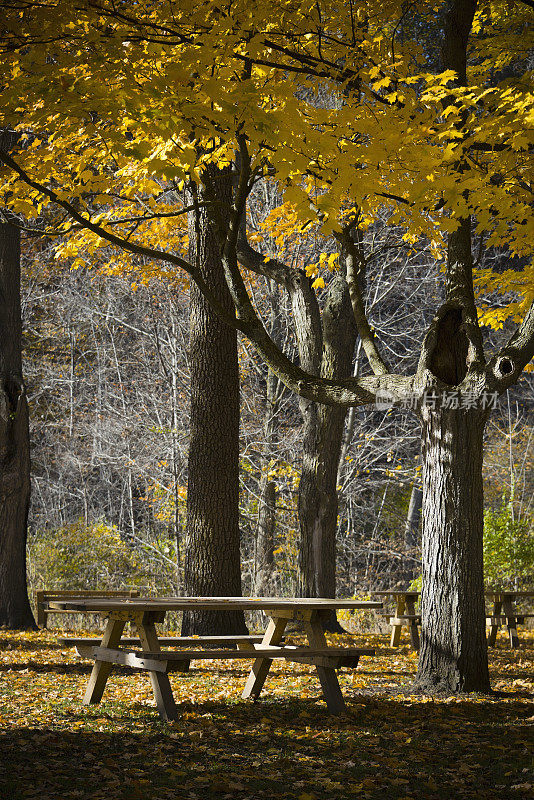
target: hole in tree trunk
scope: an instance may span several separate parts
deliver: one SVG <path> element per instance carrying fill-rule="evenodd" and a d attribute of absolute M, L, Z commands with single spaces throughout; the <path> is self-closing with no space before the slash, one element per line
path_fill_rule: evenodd
<path fill-rule="evenodd" d="M 505 357 L 500 359 L 497 366 L 498 370 L 501 375 L 508 375 L 512 373 L 514 369 L 513 361 Z"/>
<path fill-rule="evenodd" d="M 4 379 L 4 391 L 9 403 L 11 413 L 15 413 L 17 408 L 19 396 L 20 396 L 20 386 L 15 380 L 11 378 Z"/>

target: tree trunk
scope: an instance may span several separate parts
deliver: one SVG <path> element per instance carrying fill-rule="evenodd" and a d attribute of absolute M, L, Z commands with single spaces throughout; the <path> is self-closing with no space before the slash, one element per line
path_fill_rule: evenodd
<path fill-rule="evenodd" d="M 414 579 L 414 559 L 417 546 L 420 518 L 421 520 L 422 500 L 423 495 L 421 487 L 413 485 L 411 493 L 405 528 L 405 548 L 407 556 L 404 573 L 404 579 L 407 584 Z"/>
<path fill-rule="evenodd" d="M 259 486 L 258 519 L 256 541 L 256 554 L 254 576 L 254 594 L 261 596 L 271 595 L 273 591 L 273 574 L 275 566 L 274 552 L 275 546 L 276 514 L 276 483 L 269 478 L 268 471 L 269 463 L 276 452 L 278 443 L 279 411 L 282 385 L 277 377 L 271 370 L 267 369 L 262 453 L 263 471 Z M 267 280 L 267 295 L 270 307 L 270 337 L 281 347 L 280 305 L 281 301 L 279 287 L 274 281 Z"/>
<path fill-rule="evenodd" d="M 483 492 L 482 473 L 484 428 L 488 413 L 481 402 L 485 379 L 485 358 L 474 298 L 471 219 L 460 217 L 457 229 L 449 234 L 447 261 L 447 302 L 438 315 L 425 344 L 432 342 L 426 364 L 443 385 L 459 388 L 471 394 L 469 407 L 456 408 L 444 407 L 442 394 L 436 409 L 424 402 L 421 412 L 423 427 L 423 541 L 422 640 L 416 685 L 426 691 L 488 691 L 490 687 L 485 628 L 483 569 Z M 476 0 L 452 0 L 447 6 L 444 23 L 443 68 L 456 71 L 458 84 L 467 86 L 467 45 L 477 4 Z M 465 165 L 459 161 L 455 168 L 460 174 Z"/>
<path fill-rule="evenodd" d="M 241 596 L 239 512 L 239 381 L 236 332 L 221 321 L 192 281 L 190 292 L 190 356 L 191 400 L 184 586 L 186 596 Z M 196 259 L 205 277 L 217 292 L 221 303 L 232 313 L 233 304 L 225 281 L 219 248 L 214 230 L 203 207 L 190 220 L 191 257 Z M 210 612 L 184 613 L 182 634 L 241 634 L 247 632 L 243 612 Z M 230 205 L 232 193 L 232 177 L 229 170 L 219 170 L 214 166 L 208 168 L 210 179 L 225 210 Z"/>
<path fill-rule="evenodd" d="M 26 394 L 22 374 L 21 338 L 20 277 L 20 231 L 10 224 L 0 224 L 0 482 L 0 625 L 13 629 L 36 629 L 35 623 L 28 599 L 26 575 L 26 553 L 27 523 L 30 495 L 29 415 Z"/>
<path fill-rule="evenodd" d="M 305 432 L 302 474 L 299 486 L 298 507 L 301 539 L 300 558 L 300 579 L 299 592 L 301 596 L 334 598 L 336 594 L 336 542 L 338 507 L 337 478 L 346 410 L 341 406 L 314 405 L 308 409 L 309 418 L 306 423 Z M 323 315 L 323 351 L 321 363 L 321 373 L 322 377 L 337 378 L 350 376 L 352 369 L 352 360 L 356 338 L 356 329 L 346 281 L 340 277 L 332 281 Z M 323 623 L 326 629 L 337 632 L 342 630 L 333 611 L 328 617 Z"/>
<path fill-rule="evenodd" d="M 482 536 L 483 532 L 483 493 L 482 478 L 483 434 L 486 416 L 480 408 L 462 409 L 433 409 L 426 407 L 423 411 L 423 548 L 422 611 L 422 640 L 416 686 L 428 692 L 486 691 L 490 689 L 485 631 Z"/>
<path fill-rule="evenodd" d="M 276 483 L 265 476 L 260 485 L 260 500 L 258 517 L 257 560 L 256 586 L 255 593 L 260 596 L 269 596 L 272 590 L 274 563 L 275 531 L 276 527 Z"/>

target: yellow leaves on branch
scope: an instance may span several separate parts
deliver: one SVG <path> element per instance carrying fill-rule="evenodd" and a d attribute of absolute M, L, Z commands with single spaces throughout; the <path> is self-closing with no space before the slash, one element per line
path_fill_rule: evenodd
<path fill-rule="evenodd" d="M 475 287 L 481 306 L 479 310 L 479 321 L 483 324 L 496 330 L 501 329 L 507 321 L 520 322 L 534 301 L 534 265 L 530 264 L 522 269 L 509 269 L 502 272 L 489 269 L 480 269 L 475 271 Z M 491 294 L 508 295 L 509 301 L 497 305 L 490 303 Z"/>
<path fill-rule="evenodd" d="M 507 246 L 515 255 L 530 256 L 534 248 L 529 209 L 530 153 L 533 143 L 533 100 L 528 81 L 519 75 L 496 84 L 491 53 L 528 51 L 531 41 L 519 3 L 490 2 L 477 11 L 471 45 L 473 54 L 468 88 L 457 86 L 455 72 L 429 73 L 422 47 L 407 36 L 390 44 L 405 9 L 402 0 L 371 0 L 354 13 L 332 0 L 293 4 L 272 0 L 253 5 L 247 0 L 238 0 L 225 10 L 211 0 L 158 3 L 131 0 L 128 16 L 115 13 L 114 5 L 45 0 L 38 4 L 6 9 L 0 58 L 6 76 L 0 92 L 4 125 L 12 125 L 27 136 L 16 157 L 28 174 L 90 215 L 100 213 L 103 224 L 116 225 L 117 198 L 125 216 L 136 214 L 172 189 L 169 205 L 181 205 L 177 195 L 189 178 L 200 180 L 206 164 L 228 165 L 235 157 L 238 136 L 244 136 L 257 176 L 273 174 L 283 187 L 287 220 L 269 221 L 277 247 L 301 226 L 308 225 L 328 236 L 339 228 L 348 208 L 358 207 L 363 225 L 371 224 L 380 206 L 389 205 L 392 223 L 404 225 L 413 237 L 426 236 L 431 240 L 455 227 L 457 218 L 470 213 L 489 246 Z M 42 195 L 3 168 L 0 177 L 0 201 L 29 218 L 39 215 L 46 203 Z M 156 242 L 175 236 L 172 220 L 141 223 L 130 235 Z M 421 20 L 434 22 L 446 6 L 421 0 L 417 6 Z M 76 235 L 77 244 L 100 248 L 98 240 Z"/>

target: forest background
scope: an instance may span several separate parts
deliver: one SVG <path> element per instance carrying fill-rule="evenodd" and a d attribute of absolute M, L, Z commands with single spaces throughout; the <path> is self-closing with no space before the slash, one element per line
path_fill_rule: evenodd
<path fill-rule="evenodd" d="M 24 367 L 31 411 L 32 485 L 28 554 L 30 588 L 102 588 L 145 587 L 151 591 L 181 593 L 185 536 L 189 410 L 189 295 L 187 282 L 163 278 L 124 262 L 79 253 L 77 268 L 55 258 L 54 245 L 27 237 L 23 250 Z M 352 409 L 346 417 L 338 476 L 337 577 L 340 597 L 406 584 L 420 576 L 420 422 L 408 408 L 378 409 Z M 239 345 L 241 392 L 240 477 L 240 520 L 244 593 L 255 593 L 261 574 L 261 557 L 258 552 L 260 498 L 267 478 L 275 490 L 272 592 L 293 596 L 298 586 L 298 537 L 297 496 L 302 456 L 302 421 L 297 398 L 276 381 L 242 336 Z M 529 373 L 501 399 L 486 433 L 484 476 L 486 505 L 485 560 L 487 585 L 528 585 L 532 578 L 533 474 L 533 374 Z M 383 222 L 369 229 L 369 310 L 380 341 L 394 342 L 395 353 L 409 373 L 429 321 L 425 309 L 438 305 L 444 291 L 444 278 L 428 247 L 398 246 L 402 233 Z M 325 243 L 299 233 L 296 218 L 273 182 L 254 197 L 252 234 L 259 247 L 291 264 L 319 261 Z M 253 285 L 264 311 L 290 353 L 297 353 L 288 300 L 265 278 Z M 487 331 L 495 347 L 507 331 Z M 353 367 L 356 374 L 363 354 L 357 346 Z M 329 285 L 318 292 L 323 306 Z M 499 258 L 487 253 L 484 263 Z M 393 259 L 401 269 L 390 270 Z"/>
<path fill-rule="evenodd" d="M 78 548 L 98 519 L 97 540 L 148 550 L 169 567 L 183 561 L 181 521 L 183 519 L 184 482 L 184 400 L 188 392 L 188 366 L 183 351 L 175 345 L 180 336 L 184 342 L 185 279 L 155 269 L 139 258 L 135 264 L 82 238 L 54 248 L 54 266 L 34 274 L 26 304 L 41 330 L 28 337 L 32 349 L 38 354 L 44 334 L 48 359 L 41 359 L 35 385 L 47 386 L 34 400 L 38 420 L 54 421 L 53 448 L 68 440 L 64 460 L 60 452 L 35 472 L 49 527 L 63 528 L 57 551 L 67 559 L 66 531 L 78 541 Z M 338 210 L 358 232 L 357 245 L 365 263 L 360 267 L 372 329 L 359 329 L 366 354 L 373 339 L 391 356 L 404 374 L 415 369 L 413 349 L 425 348 L 424 331 L 432 328 L 432 310 L 448 299 L 436 238 L 428 234 L 429 221 L 423 222 L 424 213 L 428 215 L 428 205 L 412 211 L 417 231 L 405 231 L 403 215 L 361 197 L 359 211 L 345 207 L 341 168 L 335 185 L 338 196 L 332 191 L 334 206 L 325 205 L 327 179 L 318 193 L 308 173 L 306 192 L 299 185 L 296 176 L 302 168 L 294 150 L 294 172 L 287 175 L 283 197 L 279 185 L 269 180 L 267 161 L 260 161 L 263 180 L 249 193 L 249 243 L 312 276 L 324 320 L 333 309 L 330 306 L 339 254 L 336 231 L 328 219 Z M 357 409 L 349 412 L 340 467 L 336 476 L 341 498 L 339 537 L 341 587 L 362 589 L 376 581 L 406 580 L 418 572 L 413 532 L 417 520 L 417 429 L 407 410 L 377 409 L 364 418 Z M 241 512 L 246 583 L 256 591 L 266 553 L 277 585 L 285 591 L 295 586 L 296 547 L 294 501 L 297 480 L 298 443 L 303 438 L 296 404 L 262 365 L 252 357 L 243 339 L 241 342 L 243 428 L 241 483 L 244 490 Z M 522 227 L 525 204 L 519 195 L 509 191 L 500 174 L 483 180 L 483 191 L 494 194 L 505 220 L 496 222 L 496 211 L 484 212 L 488 197 L 470 177 L 469 189 L 459 191 L 468 161 L 457 161 L 462 146 L 455 147 L 468 113 L 452 101 L 454 89 L 444 88 L 457 74 L 451 69 L 436 80 L 431 73 L 406 80 L 408 86 L 414 80 L 429 82 L 426 94 L 408 90 L 401 100 L 396 92 L 388 93 L 392 77 L 382 77 L 380 68 L 368 68 L 371 97 L 393 116 L 398 113 L 408 119 L 407 98 L 432 104 L 436 99 L 443 118 L 453 116 L 452 125 L 438 121 L 437 141 L 445 135 L 444 162 L 454 160 L 444 180 L 442 201 L 464 219 L 466 196 L 477 211 L 478 225 L 470 242 L 478 253 L 475 275 L 481 278 L 479 289 L 491 303 L 491 311 L 479 320 L 497 330 L 488 333 L 486 344 L 501 346 L 510 334 L 509 322 L 514 316 L 514 278 L 526 264 L 521 255 L 525 241 Z M 486 555 L 504 566 L 508 557 L 516 566 L 505 571 L 520 579 L 517 566 L 524 534 L 529 529 L 528 484 L 521 477 L 529 473 L 529 386 L 524 404 L 525 382 L 489 429 L 490 444 L 495 441 L 497 471 L 502 479 L 491 486 L 497 512 L 486 517 L 491 544 Z M 287 300 L 269 279 L 248 278 L 249 288 L 272 337 L 291 355 L 300 347 L 283 313 Z M 508 139 L 501 148 L 514 160 L 513 168 L 524 172 L 523 154 L 529 143 L 521 130 L 507 130 Z M 500 64 L 500 75 L 487 78 L 491 83 L 502 78 L 498 91 L 506 96 L 507 70 L 524 70 L 528 56 L 522 51 L 517 62 L 508 54 Z M 262 511 L 279 511 L 277 540 L 262 550 L 257 543 L 267 523 Z M 203 178 L 209 178 L 210 161 L 224 162 L 229 144 L 219 142 L 209 156 L 199 148 L 194 158 L 199 158 Z M 308 113 L 315 112 L 324 133 L 329 129 L 329 95 L 308 98 Z M 57 370 L 57 377 L 66 394 L 57 409 L 51 409 L 49 387 L 44 383 L 44 372 Z M 85 197 L 87 180 L 101 180 L 92 170 L 83 170 L 83 159 L 78 161 L 79 198 Z M 449 243 L 459 242 L 468 230 L 462 224 L 456 233 L 445 213 L 440 223 L 443 232 L 450 231 Z M 304 226 L 295 209 L 312 199 L 319 211 Z M 511 16 L 515 36 L 522 29 L 514 16 L 518 10 L 497 8 L 497 26 Z M 77 377 L 91 375 L 93 398 L 81 397 Z M 251 140 L 263 154 L 263 118 L 259 116 Z M 174 247 L 186 252 L 188 230 L 173 229 Z M 123 207 L 108 205 L 106 213 L 118 216 L 113 225 L 128 224 Z M 23 200 L 14 207 L 22 211 L 40 214 L 42 206 Z M 384 37 L 364 40 L 372 61 Z M 414 500 L 408 530 L 398 523 L 405 515 L 409 496 Z M 66 94 L 72 87 L 68 60 L 60 83 Z M 460 43 L 452 27 L 448 34 L 452 61 Z M 127 144 L 133 135 L 129 129 L 119 145 L 139 159 L 138 151 Z M 360 375 L 362 346 L 358 345 L 352 366 L 356 378 Z M 495 12 L 482 7 L 474 31 L 482 33 L 482 21 Z M 38 154 L 42 141 L 29 134 L 28 150 Z M 465 152 L 482 149 L 489 152 L 485 141 L 465 144 Z M 465 52 L 457 63 L 459 80 L 465 82 Z M 477 126 L 477 111 L 470 120 L 479 139 L 490 134 Z M 284 81 L 272 84 L 286 103 L 288 95 Z M 61 283 L 62 263 L 78 270 Z M 163 156 L 147 163 L 166 174 Z M 286 151 L 280 148 L 279 179 L 286 168 Z M 228 87 L 241 84 L 247 92 L 247 70 L 236 84 L 232 75 Z M 313 38 L 318 35 L 319 59 L 323 59 L 321 23 Z M 83 274 L 90 261 L 93 295 Z M 165 189 L 158 202 L 164 202 L 180 187 Z M 237 135 L 243 158 L 242 121 L 237 121 Z M 22 73 L 16 61 L 12 71 L 13 87 Z M 359 83 L 349 82 L 353 99 L 358 102 Z M 333 117 L 343 120 L 343 103 L 332 110 Z M 47 244 L 37 246 L 39 259 L 46 258 Z M 362 31 L 370 31 L 364 13 L 360 21 Z M 370 363 L 377 375 L 385 370 L 382 364 Z M 35 267 L 36 244 L 27 256 Z M 412 157 L 418 158 L 422 151 L 416 141 Z M 381 193 L 395 202 L 406 202 L 401 197 Z M 153 240 L 161 236 L 161 224 L 152 233 Z M 273 499 L 263 502 L 269 484 Z M 35 67 L 26 59 L 23 69 L 32 71 Z M 361 133 L 354 133 L 353 143 L 358 147 Z M 161 221 L 167 215 L 160 206 L 157 215 Z M 90 132 L 98 116 L 86 122 Z M 120 43 L 121 57 L 130 40 Z M 138 387 L 149 384 L 152 390 L 141 392 Z M 51 312 L 49 298 L 59 301 Z M 416 195 L 421 190 L 417 183 L 410 189 Z M 210 108 L 216 119 L 220 113 L 216 106 Z M 256 69 L 255 78 L 261 81 L 263 72 Z M 497 90 L 491 87 L 477 101 Z M 514 106 L 523 113 L 523 99 Z M 351 139 L 340 140 L 341 151 Z M 419 31 L 429 43 L 429 31 Z M 180 569 L 173 580 L 180 586 Z M 69 294 L 74 299 L 74 308 L 67 302 Z M 69 170 L 68 162 L 55 167 Z M 502 543 L 498 558 L 495 543 Z M 501 297 L 490 297 L 495 288 Z M 125 351 L 131 372 L 122 357 Z M 139 421 L 139 429 L 132 423 L 132 417 Z M 400 23 L 408 19 L 403 10 Z M 448 312 L 442 307 L 443 323 Z"/>

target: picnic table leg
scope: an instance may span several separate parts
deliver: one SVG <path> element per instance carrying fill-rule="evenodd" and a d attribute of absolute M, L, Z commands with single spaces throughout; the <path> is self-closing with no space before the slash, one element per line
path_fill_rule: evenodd
<path fill-rule="evenodd" d="M 519 639 L 517 631 L 516 613 L 513 606 L 513 602 L 511 598 L 505 597 L 502 604 L 503 612 L 506 617 L 510 643 L 510 648 L 519 648 Z"/>
<path fill-rule="evenodd" d="M 36 607 L 37 613 L 37 624 L 39 628 L 47 628 L 47 618 L 48 616 L 44 604 L 44 591 L 39 590 L 35 592 Z"/>
<path fill-rule="evenodd" d="M 400 641 L 402 626 L 401 624 L 393 624 L 392 628 L 390 646 L 393 647 L 397 647 Z M 396 600 L 397 604 L 396 611 L 396 618 L 398 618 L 405 613 L 406 604 L 406 600 L 404 595 L 397 595 Z"/>
<path fill-rule="evenodd" d="M 101 700 L 105 686 L 112 667 L 112 663 L 95 660 L 93 668 L 87 685 L 83 703 L 86 704 L 98 704 Z M 109 617 L 100 646 L 108 648 L 114 648 L 118 646 L 125 626 L 125 621 Z"/>
<path fill-rule="evenodd" d="M 341 690 L 335 668 L 316 665 L 315 668 L 318 674 L 324 696 L 328 710 L 331 714 L 340 714 L 346 711 L 346 705 Z M 327 643 L 324 632 L 319 613 L 313 612 L 309 620 L 306 620 L 304 624 L 310 646 L 313 648 L 321 649 L 327 647 Z"/>
<path fill-rule="evenodd" d="M 415 619 L 410 619 L 409 622 L 410 639 L 412 648 L 417 652 L 420 648 L 419 633 L 417 622 Z M 409 596 L 406 600 L 406 614 L 415 616 L 415 598 Z"/>
<path fill-rule="evenodd" d="M 178 711 L 176 707 L 173 694 L 168 675 L 164 673 L 149 671 L 153 691 L 159 713 L 162 719 L 169 721 L 178 719 Z M 149 652 L 160 652 L 161 650 L 154 622 L 144 620 L 135 624 L 142 648 Z"/>
<path fill-rule="evenodd" d="M 490 631 L 488 635 L 487 642 L 488 646 L 494 647 L 496 642 L 496 638 L 499 626 L 497 622 L 492 622 L 490 626 Z M 502 600 L 495 600 L 493 608 L 492 615 L 494 619 L 501 614 L 502 604 Z"/>
<path fill-rule="evenodd" d="M 257 698 L 260 694 L 272 663 L 271 659 L 257 658 L 253 665 L 246 684 L 241 697 L 245 699 L 249 697 Z M 288 621 L 288 618 L 271 618 L 263 638 L 261 645 L 278 645 L 282 639 L 284 631 Z"/>

